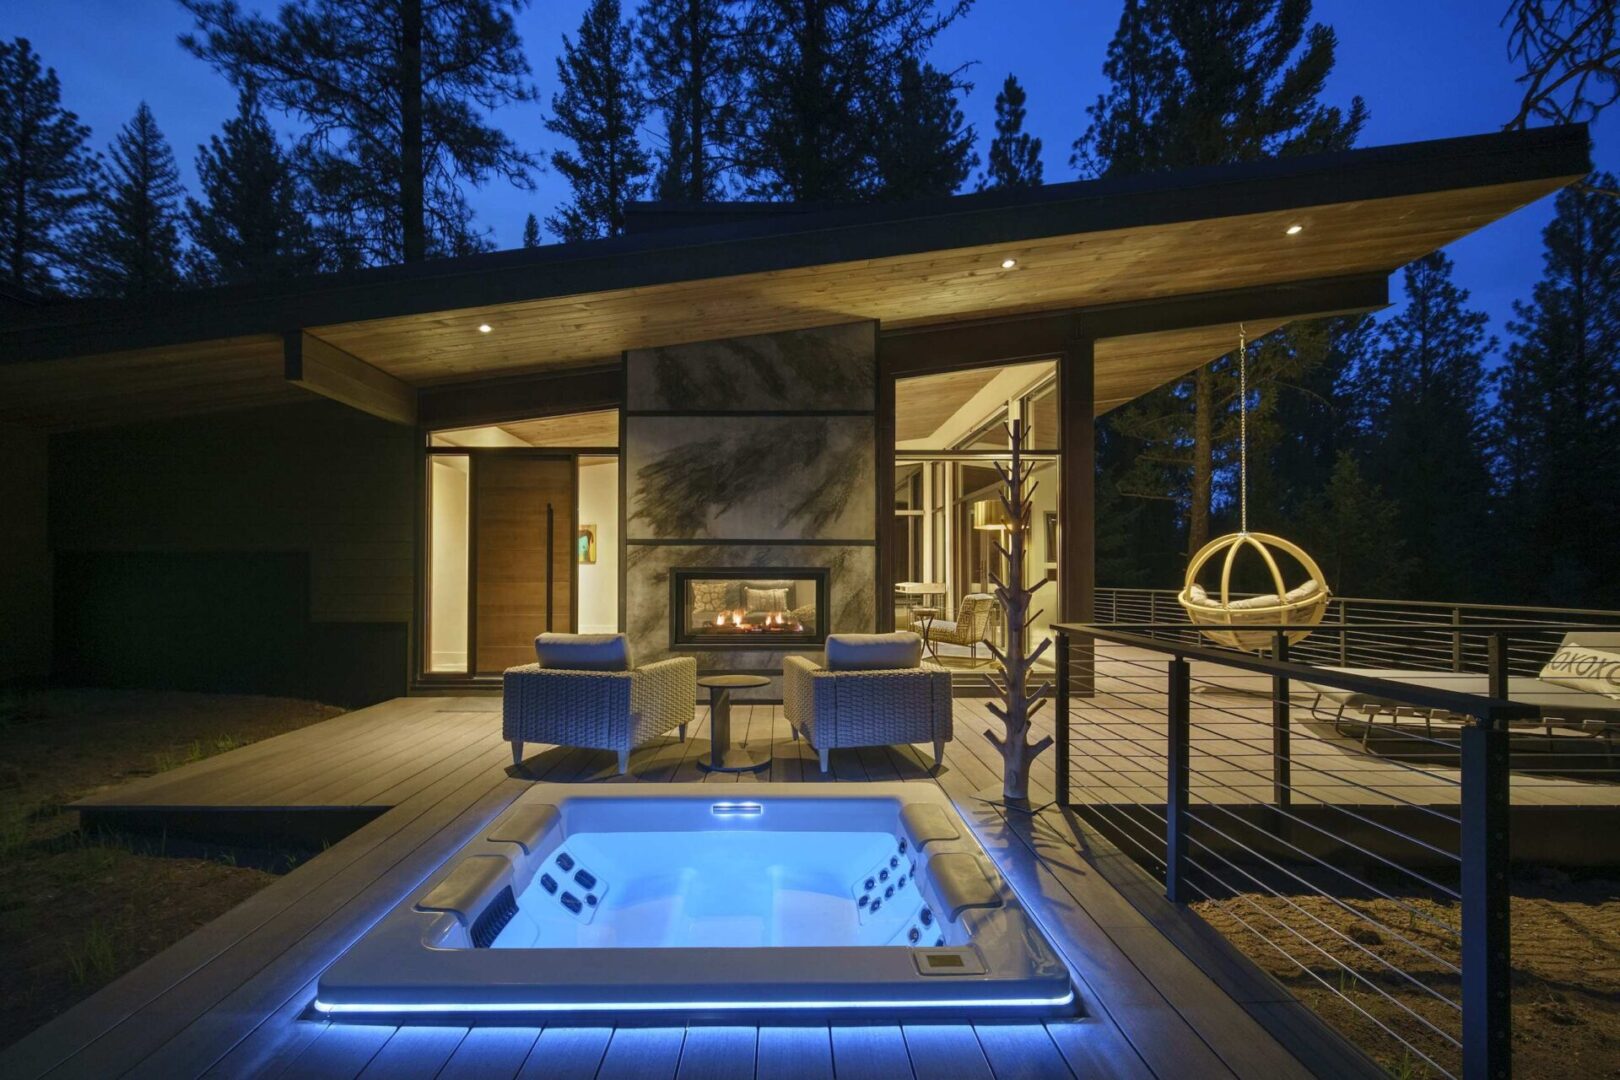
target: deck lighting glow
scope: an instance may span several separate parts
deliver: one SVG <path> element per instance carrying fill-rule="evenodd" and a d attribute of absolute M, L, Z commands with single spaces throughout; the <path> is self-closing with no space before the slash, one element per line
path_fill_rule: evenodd
<path fill-rule="evenodd" d="M 1009 270 L 1013 268 L 1017 265 L 1016 259 L 1008 257 L 1001 262 L 1002 269 Z"/>
<path fill-rule="evenodd" d="M 681 1012 L 721 1010 L 806 1011 L 913 1010 L 943 1008 L 1065 1007 L 1074 1004 L 1075 995 L 1072 989 L 1062 995 L 1047 997 L 965 998 L 950 1000 L 915 999 L 849 1000 L 764 1000 L 745 1002 L 730 1001 L 520 1002 L 467 1003 L 463 1002 L 431 1003 L 416 1002 L 396 1003 L 376 1002 L 330 1003 L 315 999 L 312 1007 L 323 1015 L 346 1014 L 404 1014 L 566 1012 Z"/>
<path fill-rule="evenodd" d="M 1285 234 L 1291 236 L 1301 233 L 1303 229 L 1303 225 L 1299 224 L 1292 224 L 1285 229 Z"/>
<path fill-rule="evenodd" d="M 492 331 L 492 325 L 485 323 L 479 325 L 477 329 L 480 333 L 487 334 Z"/>

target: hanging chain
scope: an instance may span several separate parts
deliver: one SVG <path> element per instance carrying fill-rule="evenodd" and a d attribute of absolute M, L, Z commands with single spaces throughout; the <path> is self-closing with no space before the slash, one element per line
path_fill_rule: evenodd
<path fill-rule="evenodd" d="M 1246 534 L 1248 530 L 1247 525 L 1247 410 L 1248 398 L 1246 368 L 1246 328 L 1240 321 L 1239 352 L 1240 401 L 1240 532 Z"/>

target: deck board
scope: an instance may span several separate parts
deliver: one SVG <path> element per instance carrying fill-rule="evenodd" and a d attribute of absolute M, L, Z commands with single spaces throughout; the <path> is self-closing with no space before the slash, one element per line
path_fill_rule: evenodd
<path fill-rule="evenodd" d="M 620 1027 L 614 1028 L 595 1080 L 658 1080 L 675 1077 L 686 1033 L 683 1027 Z"/>
<path fill-rule="evenodd" d="M 531 1027 L 475 1027 L 470 1030 L 438 1074 L 437 1080 L 512 1080 L 523 1066 L 540 1033 Z"/>
<path fill-rule="evenodd" d="M 985 1056 L 973 1027 L 967 1024 L 903 1025 L 902 1031 L 913 1072 L 930 1080 L 996 1080 Z"/>
<path fill-rule="evenodd" d="M 360 1076 L 362 1080 L 435 1080 L 468 1033 L 468 1028 L 444 1026 L 410 1026 L 398 1028 L 383 1047 L 370 1061 Z"/>
<path fill-rule="evenodd" d="M 973 795 L 999 781 L 999 759 L 981 733 L 991 721 L 980 700 L 958 700 L 955 736 L 936 775 L 930 745 L 834 750 L 826 776 L 808 742 L 795 740 L 779 705 L 736 704 L 732 739 L 770 757 L 769 768 L 753 774 L 704 773 L 696 764 L 710 750 L 707 708 L 697 707 L 685 742 L 672 733 L 633 753 L 629 777 L 618 777 L 613 753 L 531 744 L 519 770 L 499 736 L 498 699 L 411 698 L 375 706 L 93 796 L 90 807 L 343 806 L 358 798 L 393 807 L 324 853 L 0 1055 L 0 1072 L 11 1075 L 192 1076 L 394 1074 L 394 1062 L 422 1075 L 524 1077 L 922 1077 L 1296 1075 L 1299 1066 L 1217 988 L 1186 977 L 1196 970 L 1100 875 L 1091 871 L 1061 820 L 1011 818 Z M 734 783 L 740 779 L 790 783 L 901 781 L 941 784 L 1037 914 L 1077 974 L 1086 1017 L 1046 1023 L 776 1027 L 591 1027 L 393 1028 L 324 1023 L 305 1014 L 323 966 L 532 782 Z M 1050 754 L 1033 771 L 1037 784 L 1052 782 Z"/>
<path fill-rule="evenodd" d="M 804 1026 L 800 1027 L 761 1027 L 758 1031 L 756 1051 L 756 1080 L 834 1080 L 830 1032 L 826 1027 Z"/>
<path fill-rule="evenodd" d="M 901 1028 L 891 1023 L 859 1026 L 832 1026 L 831 1037 L 834 1069 L 837 1080 L 902 1080 L 915 1076 Z"/>
<path fill-rule="evenodd" d="M 613 1033 L 610 1027 L 548 1027 L 539 1034 L 518 1075 L 523 1080 L 591 1080 L 597 1076 Z"/>

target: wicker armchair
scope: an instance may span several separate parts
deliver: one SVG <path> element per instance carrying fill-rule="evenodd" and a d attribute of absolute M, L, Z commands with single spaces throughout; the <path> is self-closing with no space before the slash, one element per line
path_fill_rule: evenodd
<path fill-rule="evenodd" d="M 830 749 L 932 741 L 936 768 L 942 761 L 944 744 L 953 737 L 951 673 L 926 662 L 910 666 L 868 670 L 831 670 L 811 658 L 791 655 L 784 659 L 783 676 L 784 709 L 796 741 L 802 734 L 818 752 L 822 773 L 828 770 Z"/>
<path fill-rule="evenodd" d="M 963 596 L 956 621 L 937 619 L 928 625 L 925 635 L 923 621 L 914 621 L 910 629 L 932 643 L 945 643 L 969 648 L 973 660 L 977 661 L 977 644 L 987 639 L 992 619 L 999 607 L 997 600 L 989 593 L 970 593 Z"/>
<path fill-rule="evenodd" d="M 522 763 L 524 742 L 544 742 L 573 747 L 616 750 L 619 774 L 626 773 L 631 750 L 676 727 L 684 742 L 687 724 L 693 719 L 696 700 L 696 660 L 687 657 L 665 659 L 628 671 L 572 670 L 531 664 L 507 669 L 503 682 L 503 737 L 512 743 L 514 765 Z"/>

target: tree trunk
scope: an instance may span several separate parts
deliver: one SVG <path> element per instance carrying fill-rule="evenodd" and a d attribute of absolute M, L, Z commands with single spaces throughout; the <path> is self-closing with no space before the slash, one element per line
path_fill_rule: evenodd
<path fill-rule="evenodd" d="M 703 115 L 706 50 L 707 43 L 702 40 L 700 32 L 702 25 L 702 0 L 689 0 L 687 13 L 688 23 L 688 83 L 687 90 L 688 136 L 688 198 L 695 203 L 701 203 L 706 199 L 705 119 Z"/>
<path fill-rule="evenodd" d="M 1210 365 L 1198 369 L 1194 375 L 1194 411 L 1191 490 L 1188 520 L 1188 546 L 1190 555 L 1201 549 L 1209 541 L 1213 470 L 1213 408 L 1215 375 Z"/>
<path fill-rule="evenodd" d="M 401 49 L 400 53 L 401 143 L 400 203 L 402 223 L 403 260 L 408 263 L 425 259 L 426 236 L 422 64 L 422 0 L 401 0 Z"/>

